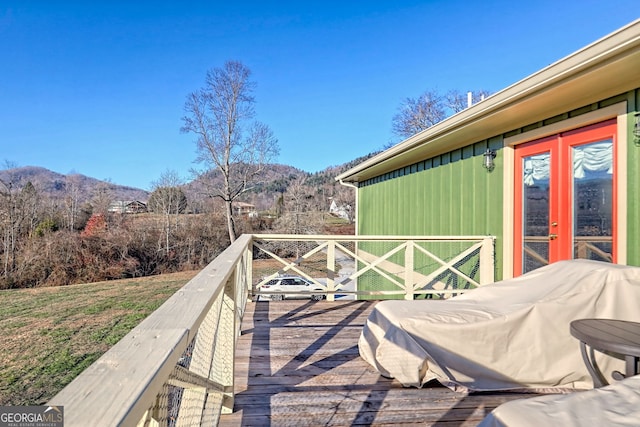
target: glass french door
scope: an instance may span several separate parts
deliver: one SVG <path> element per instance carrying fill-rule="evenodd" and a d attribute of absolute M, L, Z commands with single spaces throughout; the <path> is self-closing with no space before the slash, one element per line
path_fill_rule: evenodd
<path fill-rule="evenodd" d="M 521 145 L 515 148 L 515 228 L 514 242 L 515 246 L 514 274 L 519 275 L 556 261 L 577 258 L 584 258 L 611 262 L 615 262 L 615 194 L 616 182 L 614 160 L 616 121 L 612 120 L 555 135 Z"/>

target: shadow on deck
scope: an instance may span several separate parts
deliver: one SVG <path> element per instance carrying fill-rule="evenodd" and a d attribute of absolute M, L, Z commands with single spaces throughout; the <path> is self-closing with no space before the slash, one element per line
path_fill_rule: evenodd
<path fill-rule="evenodd" d="M 419 425 L 444 426 L 475 426 L 495 407 L 506 401 L 531 396 L 515 393 L 456 393 L 438 384 L 429 385 L 420 389 L 403 387 L 399 382 L 382 377 L 359 356 L 357 342 L 364 323 L 376 301 L 359 301 L 313 302 L 305 300 L 248 303 L 236 356 L 234 413 L 222 416 L 220 426 L 285 426 Z"/>

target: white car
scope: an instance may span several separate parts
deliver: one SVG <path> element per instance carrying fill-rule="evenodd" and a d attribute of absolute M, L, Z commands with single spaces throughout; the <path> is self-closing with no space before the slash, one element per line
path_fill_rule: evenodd
<path fill-rule="evenodd" d="M 310 298 L 317 301 L 321 300 L 325 298 L 324 292 L 325 290 L 320 286 L 304 278 L 297 276 L 279 276 L 262 285 L 261 290 L 284 292 L 284 294 L 273 294 L 266 297 L 274 301 L 282 300 L 286 298 L 295 299 L 301 299 Z M 312 292 L 322 292 L 315 294 Z"/>

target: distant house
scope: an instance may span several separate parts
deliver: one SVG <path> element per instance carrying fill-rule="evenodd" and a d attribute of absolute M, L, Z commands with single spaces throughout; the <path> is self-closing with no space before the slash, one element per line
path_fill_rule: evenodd
<path fill-rule="evenodd" d="M 233 211 L 234 215 L 241 216 L 246 216 L 251 218 L 259 216 L 258 215 L 255 205 L 250 204 L 242 202 L 235 202 L 231 205 L 233 206 Z"/>
<path fill-rule="evenodd" d="M 333 198 L 329 209 L 330 214 L 331 214 L 335 216 L 346 220 L 350 220 L 350 218 L 351 206 L 347 205 L 340 205 L 339 207 Z"/>
<path fill-rule="evenodd" d="M 514 277 L 556 261 L 575 258 L 586 258 L 630 265 L 640 265 L 640 44 L 640 19 L 447 119 L 366 160 L 335 178 L 340 182 L 356 188 L 356 234 L 363 235 L 495 236 L 496 278 Z"/>
<path fill-rule="evenodd" d="M 143 213 L 148 211 L 146 203 L 139 201 L 113 201 L 108 208 L 108 212 L 125 214 Z"/>

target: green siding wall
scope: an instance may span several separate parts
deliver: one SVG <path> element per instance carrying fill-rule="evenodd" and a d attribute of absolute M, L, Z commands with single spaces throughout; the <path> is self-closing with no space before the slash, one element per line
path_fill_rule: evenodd
<path fill-rule="evenodd" d="M 632 93 L 628 99 L 629 110 L 628 121 L 629 133 L 627 155 L 628 159 L 627 166 L 628 170 L 627 181 L 628 188 L 627 207 L 627 264 L 640 266 L 640 139 L 634 137 L 633 131 L 635 126 L 636 114 L 640 114 L 640 89 Z"/>
<path fill-rule="evenodd" d="M 358 234 L 366 235 L 492 235 L 497 237 L 496 250 L 501 254 L 502 246 L 502 226 L 503 174 L 500 150 L 496 159 L 496 168 L 490 172 L 482 167 L 483 159 L 482 153 L 487 149 L 487 141 L 430 160 L 423 170 L 384 180 L 378 183 L 360 188 L 358 199 Z M 499 149 L 502 145 L 501 139 L 489 143 L 492 149 Z M 501 277 L 501 261 L 496 272 L 496 277 Z"/>
<path fill-rule="evenodd" d="M 496 235 L 496 280 L 502 279 L 503 221 L 503 168 L 501 151 L 503 138 L 499 136 L 431 159 L 416 159 L 416 164 L 401 170 L 391 172 L 361 184 L 358 190 L 358 234 L 363 235 Z M 640 140 L 634 137 L 633 131 L 637 114 L 640 109 L 640 88 L 528 126 L 504 134 L 508 136 L 556 122 L 623 101 L 628 105 L 628 140 L 627 242 L 627 264 L 640 266 Z M 482 167 L 482 154 L 488 147 L 497 151 L 496 167 L 491 173 Z"/>

